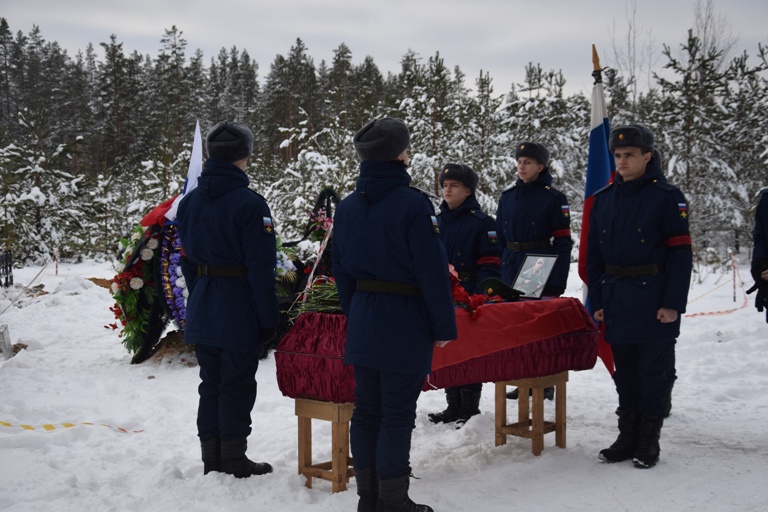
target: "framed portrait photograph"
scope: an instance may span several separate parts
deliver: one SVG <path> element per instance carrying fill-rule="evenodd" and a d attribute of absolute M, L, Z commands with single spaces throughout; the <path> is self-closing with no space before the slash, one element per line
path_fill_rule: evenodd
<path fill-rule="evenodd" d="M 558 256 L 551 255 L 527 254 L 514 281 L 513 288 L 522 292 L 521 297 L 537 299 L 541 297 L 544 289 L 548 281 Z"/>

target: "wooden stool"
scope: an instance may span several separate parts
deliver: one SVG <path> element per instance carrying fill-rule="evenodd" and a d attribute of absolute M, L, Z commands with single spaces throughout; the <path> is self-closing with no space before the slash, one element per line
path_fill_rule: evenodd
<path fill-rule="evenodd" d="M 312 488 L 312 477 L 324 479 L 332 482 L 332 492 L 345 491 L 349 480 L 354 475 L 353 460 L 350 455 L 349 442 L 349 424 L 355 404 L 349 403 L 335 403 L 306 399 L 296 398 L 295 403 L 295 413 L 298 418 L 298 473 L 306 477 L 306 487 Z M 332 422 L 332 461 L 312 464 L 312 419 L 318 419 Z"/>
<path fill-rule="evenodd" d="M 495 399 L 495 446 L 506 444 L 508 434 L 531 439 L 533 455 L 539 456 L 543 449 L 543 437 L 545 433 L 555 432 L 556 446 L 566 448 L 566 384 L 568 380 L 568 371 L 557 374 L 534 378 L 512 380 L 496 382 Z M 507 424 L 507 405 L 506 390 L 507 386 L 515 386 L 519 389 L 518 401 L 518 423 Z M 555 387 L 555 421 L 544 421 L 544 390 L 548 387 Z M 529 415 L 529 398 L 530 390 L 532 390 L 532 411 Z"/>

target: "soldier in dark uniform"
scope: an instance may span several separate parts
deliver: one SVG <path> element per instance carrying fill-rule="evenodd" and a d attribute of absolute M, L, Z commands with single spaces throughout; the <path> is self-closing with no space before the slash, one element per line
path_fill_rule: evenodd
<path fill-rule="evenodd" d="M 430 506 L 414 504 L 408 495 L 411 468 L 409 458 L 412 431 L 415 426 L 416 404 L 427 374 L 431 371 L 432 349 L 458 337 L 447 261 L 432 203 L 425 193 L 409 186 L 411 179 L 407 171 L 410 132 L 401 120 L 384 118 L 369 122 L 353 138 L 361 163 L 355 191 L 340 202 L 334 216 L 333 268 L 342 307 L 348 321 L 344 363 L 354 365 L 355 383 L 355 407 L 351 422 L 350 440 L 359 497 L 358 511 L 388 511 L 431 512 Z"/>
<path fill-rule="evenodd" d="M 570 265 L 570 256 L 573 242 L 571 238 L 569 205 L 564 194 L 552 187 L 552 177 L 548 169 L 549 151 L 542 143 L 522 142 L 517 145 L 515 156 L 518 166 L 518 180 L 502 193 L 497 210 L 496 219 L 499 242 L 502 249 L 501 279 L 511 287 L 528 253 L 558 255 L 546 288 L 542 291 L 544 296 L 560 296 L 565 292 Z M 544 395 L 551 400 L 554 395 L 554 388 L 547 388 Z M 508 393 L 508 398 L 516 399 L 518 390 Z"/>
<path fill-rule="evenodd" d="M 500 251 L 494 219 L 482 211 L 475 195 L 479 180 L 478 176 L 472 168 L 466 165 L 449 163 L 444 166 L 438 178 L 443 194 L 443 199 L 438 216 L 441 238 L 445 246 L 449 262 L 457 273 L 462 287 L 470 294 L 483 293 L 480 285 L 486 278 L 499 277 Z M 427 415 L 432 423 L 447 423 L 456 422 L 456 428 L 460 428 L 470 417 L 480 413 L 479 406 L 482 389 L 482 382 L 446 388 L 447 407 L 444 411 Z"/>
<path fill-rule="evenodd" d="M 754 286 L 747 291 L 748 294 L 757 290 L 755 302 L 755 306 L 759 312 L 766 311 L 766 322 L 768 322 L 768 188 L 764 188 L 759 193 L 760 198 L 755 217 L 755 226 L 753 232 L 753 238 L 754 246 L 751 267 L 751 274 L 755 282 Z"/>
<path fill-rule="evenodd" d="M 615 128 L 610 134 L 609 145 L 614 154 L 617 170 L 615 181 L 596 193 L 590 220 L 587 260 L 589 295 L 596 320 L 604 322 L 606 339 L 612 346 L 616 369 L 613 376 L 618 394 L 619 437 L 610 447 L 601 451 L 599 457 L 608 463 L 632 459 L 636 467 L 649 468 L 656 464 L 660 454 L 659 441 L 666 408 L 666 398 L 674 365 L 674 345 L 680 331 L 680 317 L 685 311 L 692 269 L 692 255 L 687 203 L 682 193 L 666 181 L 654 150 L 654 134 L 644 125 L 632 124 Z"/>
<path fill-rule="evenodd" d="M 270 210 L 262 197 L 248 188 L 249 182 L 244 170 L 253 148 L 253 137 L 248 127 L 232 122 L 221 122 L 210 130 L 205 140 L 208 156 L 197 186 L 181 200 L 178 211 L 178 231 L 185 255 L 182 259 L 182 270 L 190 291 L 186 312 L 184 343 L 194 344 L 200 369 L 199 404 L 197 422 L 205 473 L 218 470 L 240 478 L 272 472 L 270 464 L 253 462 L 246 457 L 246 440 L 251 432 L 251 411 L 255 402 L 257 389 L 255 377 L 264 341 L 270 339 L 279 320 L 275 278 L 276 242 Z"/>

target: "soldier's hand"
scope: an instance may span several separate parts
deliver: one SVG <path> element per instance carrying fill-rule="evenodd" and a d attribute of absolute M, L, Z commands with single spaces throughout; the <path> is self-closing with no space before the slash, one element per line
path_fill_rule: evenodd
<path fill-rule="evenodd" d="M 678 312 L 675 310 L 667 308 L 660 308 L 657 313 L 657 319 L 662 323 L 671 323 L 676 321 L 678 317 Z"/>
<path fill-rule="evenodd" d="M 768 286 L 759 286 L 758 289 L 755 302 L 755 306 L 759 312 L 763 312 L 765 308 L 768 308 Z"/>
<path fill-rule="evenodd" d="M 604 310 L 602 309 L 595 311 L 593 316 L 594 316 L 595 321 L 602 322 L 604 321 Z"/>

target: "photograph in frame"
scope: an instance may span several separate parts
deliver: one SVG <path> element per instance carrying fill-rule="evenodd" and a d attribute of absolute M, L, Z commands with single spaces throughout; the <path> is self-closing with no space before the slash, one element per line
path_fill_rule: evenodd
<path fill-rule="evenodd" d="M 551 274 L 558 256 L 556 255 L 527 254 L 514 281 L 513 288 L 522 292 L 521 297 L 537 299 L 541 297 Z"/>

